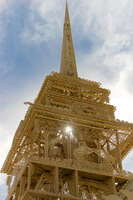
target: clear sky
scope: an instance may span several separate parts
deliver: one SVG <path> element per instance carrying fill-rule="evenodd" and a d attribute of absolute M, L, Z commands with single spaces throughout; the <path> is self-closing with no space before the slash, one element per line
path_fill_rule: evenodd
<path fill-rule="evenodd" d="M 59 71 L 61 50 L 63 25 L 65 8 L 65 0 L 0 0 L 0 169 L 5 159 L 13 138 L 14 133 L 20 120 L 23 119 L 27 106 L 23 104 L 26 101 L 33 101 L 36 96 L 46 75 L 53 71 Z M 133 122 L 133 47 L 133 0 L 68 0 L 71 20 L 72 30 L 76 56 L 78 72 L 80 77 L 101 82 L 102 86 L 111 90 L 111 103 L 117 107 L 116 118 L 127 121 Z M 4 200 L 6 193 L 6 189 L 4 176 L 0 175 L 0 199 Z M 128 170 L 133 170 L 133 155 L 132 151 L 124 163 Z"/>

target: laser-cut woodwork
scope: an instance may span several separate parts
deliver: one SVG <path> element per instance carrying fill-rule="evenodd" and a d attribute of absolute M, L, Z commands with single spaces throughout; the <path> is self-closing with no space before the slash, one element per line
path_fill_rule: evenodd
<path fill-rule="evenodd" d="M 8 196 L 5 200 L 41 200 L 45 199 L 52 200 L 61 200 L 65 199 L 72 200 L 107 200 L 112 199 L 114 200 L 127 198 L 130 200 L 133 192 L 133 175 L 124 171 L 122 167 L 122 160 L 132 148 L 133 144 L 133 124 L 115 119 L 114 113 L 116 108 L 109 104 L 109 97 L 110 91 L 101 87 L 99 83 L 79 78 L 77 73 L 76 62 L 73 44 L 68 9 L 66 4 L 66 10 L 64 28 L 62 53 L 61 62 L 60 73 L 53 73 L 47 76 L 34 103 L 27 102 L 29 108 L 25 116 L 24 120 L 21 121 L 13 139 L 12 146 L 2 168 L 1 172 L 7 174 Z"/>

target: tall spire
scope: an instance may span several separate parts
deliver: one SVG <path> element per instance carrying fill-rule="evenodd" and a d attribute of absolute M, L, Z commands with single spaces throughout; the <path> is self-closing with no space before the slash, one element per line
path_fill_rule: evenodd
<path fill-rule="evenodd" d="M 77 78 L 78 76 L 77 72 L 76 61 L 75 56 L 73 43 L 71 29 L 70 20 L 69 18 L 68 5 L 66 0 L 66 9 L 65 16 L 64 27 L 63 38 L 62 53 L 61 60 L 60 73 L 73 77 Z"/>

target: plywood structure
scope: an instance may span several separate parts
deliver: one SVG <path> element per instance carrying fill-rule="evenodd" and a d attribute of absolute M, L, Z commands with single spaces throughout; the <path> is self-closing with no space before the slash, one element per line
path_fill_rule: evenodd
<path fill-rule="evenodd" d="M 3 165 L 1 172 L 7 174 L 8 195 L 6 200 L 66 200 L 86 200 L 123 199 L 133 192 L 128 190 L 129 185 L 132 189 L 132 174 L 124 171 L 122 165 L 122 160 L 132 148 L 133 144 L 133 124 L 115 119 L 114 113 L 116 108 L 109 104 L 109 97 L 110 91 L 101 87 L 100 83 L 79 78 L 77 73 L 76 62 L 73 44 L 68 9 L 66 4 L 66 10 L 64 26 L 63 42 L 61 62 L 60 73 L 53 73 L 47 76 L 34 103 L 26 102 L 29 107 L 24 119 L 20 123 L 13 140 L 11 148 Z"/>

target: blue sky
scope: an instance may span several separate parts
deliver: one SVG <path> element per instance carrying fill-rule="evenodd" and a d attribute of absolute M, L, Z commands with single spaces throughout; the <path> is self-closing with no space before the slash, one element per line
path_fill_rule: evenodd
<path fill-rule="evenodd" d="M 19 122 L 23 118 L 27 108 L 24 104 L 25 101 L 33 101 L 37 94 L 46 75 L 53 71 L 59 71 L 61 50 L 63 25 L 65 8 L 65 0 L 18 0 L 0 0 L 0 87 L 0 144 L 1 148 L 0 155 L 0 168 L 4 161 L 11 144 L 12 139 Z M 133 0 L 95 0 L 91 1 L 81 0 L 68 0 L 69 6 L 73 37 L 76 54 L 77 66 L 80 77 L 101 82 L 103 86 L 111 90 L 111 103 L 117 106 L 116 117 L 131 122 L 133 121 L 133 86 L 133 22 Z M 0 178 L 0 199 L 4 200 L 6 193 L 5 179 L 3 175 Z M 126 168 L 133 171 L 133 165 L 132 161 L 133 157 L 131 152 L 125 162 Z"/>

